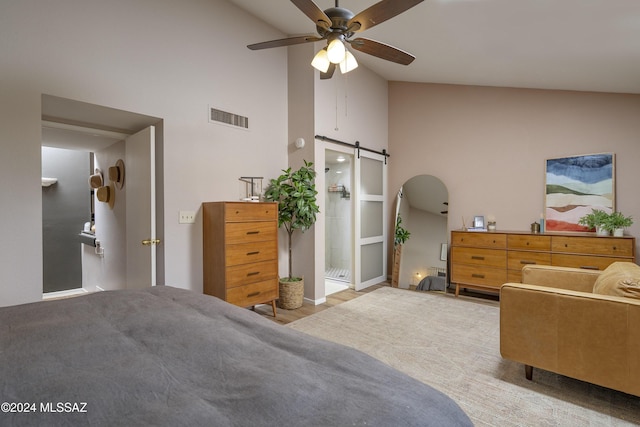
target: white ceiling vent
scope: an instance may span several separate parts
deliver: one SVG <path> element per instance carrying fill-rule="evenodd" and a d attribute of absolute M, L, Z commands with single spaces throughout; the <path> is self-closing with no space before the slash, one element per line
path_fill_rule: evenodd
<path fill-rule="evenodd" d="M 247 117 L 210 107 L 209 116 L 209 122 L 214 123 L 226 125 L 241 129 L 248 130 L 249 128 L 249 121 L 248 117 Z"/>

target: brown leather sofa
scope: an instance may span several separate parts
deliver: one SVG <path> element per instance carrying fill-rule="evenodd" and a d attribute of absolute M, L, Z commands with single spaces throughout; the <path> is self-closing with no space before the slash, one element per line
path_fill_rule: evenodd
<path fill-rule="evenodd" d="M 640 299 L 636 297 L 605 295 L 592 292 L 596 286 L 596 292 L 607 292 L 619 295 L 640 291 L 640 267 L 631 263 L 614 263 L 602 272 L 590 270 L 536 265 L 528 265 L 523 268 L 523 283 L 506 283 L 501 287 L 500 300 L 500 349 L 502 357 L 524 364 L 527 378 L 532 379 L 533 367 L 542 369 L 627 393 L 640 396 Z M 619 288 L 619 283 L 626 284 L 624 289 Z"/>

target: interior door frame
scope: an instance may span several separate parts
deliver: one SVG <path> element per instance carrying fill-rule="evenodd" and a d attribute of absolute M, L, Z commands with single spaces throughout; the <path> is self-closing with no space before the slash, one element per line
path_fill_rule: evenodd
<path fill-rule="evenodd" d="M 350 285 L 359 290 L 387 280 L 387 243 L 388 229 L 387 220 L 388 216 L 387 207 L 387 195 L 388 183 L 386 166 L 384 166 L 383 187 L 383 195 L 378 197 L 383 204 L 383 235 L 381 241 L 383 245 L 383 251 L 381 263 L 383 267 L 383 275 L 362 284 L 356 285 L 356 269 L 355 258 L 356 244 L 355 231 L 357 226 L 356 221 L 355 205 L 358 199 L 354 194 L 356 190 L 356 176 L 355 165 L 358 154 L 368 153 L 365 156 L 384 161 L 384 156 L 363 150 L 325 141 L 316 140 L 314 148 L 316 179 L 316 188 L 318 189 L 317 202 L 321 212 L 315 224 L 315 247 L 316 259 L 314 273 L 315 282 L 314 297 L 314 304 L 320 304 L 326 302 L 325 277 L 325 234 L 326 224 L 324 212 L 326 207 L 326 194 L 324 190 L 327 186 L 324 171 L 326 166 L 325 159 L 327 150 L 339 152 L 353 156 L 352 171 L 352 234 L 351 238 L 352 270 L 352 279 Z"/>
<path fill-rule="evenodd" d="M 80 128 L 85 128 L 88 135 L 94 135 L 93 129 L 104 133 L 104 128 L 119 129 L 132 134 L 149 126 L 155 126 L 155 138 L 154 142 L 155 156 L 155 206 L 156 238 L 164 241 L 165 220 L 164 215 L 164 122 L 162 118 L 81 101 L 50 95 L 42 93 L 41 120 L 49 120 L 52 116 L 63 126 L 70 126 L 76 131 Z M 164 245 L 159 245 L 156 250 L 156 258 L 155 273 L 157 286 L 165 283 L 165 254 Z M 77 147 L 61 147 L 59 148 L 78 149 Z M 92 153 L 93 149 L 89 148 L 85 150 Z M 44 246 L 41 238 L 40 246 Z M 82 126 L 75 125 L 80 122 Z M 46 294 L 53 297 L 53 294 Z"/>

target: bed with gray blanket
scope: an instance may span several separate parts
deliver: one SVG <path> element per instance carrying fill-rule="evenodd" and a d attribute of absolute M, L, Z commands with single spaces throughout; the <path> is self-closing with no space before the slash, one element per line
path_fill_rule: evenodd
<path fill-rule="evenodd" d="M 216 298 L 170 287 L 160 286 L 145 290 L 101 292 L 80 297 L 0 308 L 0 399 L 2 406 L 0 425 L 70 425 L 93 426 L 135 425 L 198 426 L 333 426 L 344 425 L 391 426 L 452 426 L 473 425 L 453 399 L 357 350 L 315 338 L 277 324 L 249 310 L 233 306 Z"/>

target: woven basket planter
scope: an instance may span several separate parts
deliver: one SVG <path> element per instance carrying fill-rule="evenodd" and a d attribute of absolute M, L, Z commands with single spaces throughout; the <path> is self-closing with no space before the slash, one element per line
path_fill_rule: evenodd
<path fill-rule="evenodd" d="M 288 309 L 288 310 L 300 308 L 303 304 L 304 292 L 304 281 L 302 279 L 298 281 L 287 282 L 279 281 L 279 292 L 278 307 L 284 309 Z"/>

